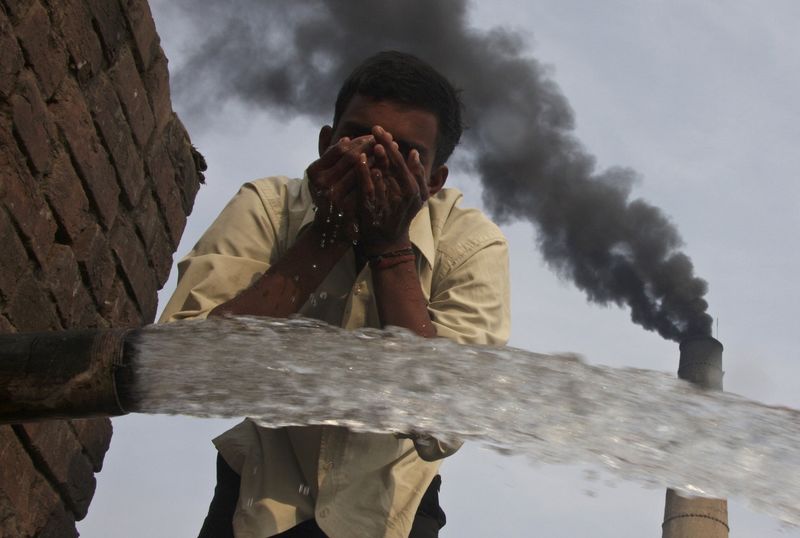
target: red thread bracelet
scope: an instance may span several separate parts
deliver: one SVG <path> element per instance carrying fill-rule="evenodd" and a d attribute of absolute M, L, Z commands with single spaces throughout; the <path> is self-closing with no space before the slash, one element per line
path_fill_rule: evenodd
<path fill-rule="evenodd" d="M 369 264 L 371 269 L 379 270 L 389 268 L 409 261 L 414 262 L 416 259 L 415 254 L 412 253 L 408 254 L 396 254 L 392 256 L 378 256 L 373 259 L 370 259 Z"/>

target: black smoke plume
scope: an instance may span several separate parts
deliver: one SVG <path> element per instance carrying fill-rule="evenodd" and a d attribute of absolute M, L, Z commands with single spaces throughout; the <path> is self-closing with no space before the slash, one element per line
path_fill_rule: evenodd
<path fill-rule="evenodd" d="M 678 250 L 682 243 L 676 228 L 659 209 L 630 195 L 635 172 L 624 167 L 598 171 L 594 159 L 574 136 L 574 115 L 565 97 L 540 63 L 528 54 L 523 37 L 500 27 L 486 32 L 469 26 L 467 0 L 383 0 L 338 2 L 317 0 L 241 0 L 234 2 L 180 0 L 169 8 L 178 9 L 198 29 L 186 44 L 190 54 L 173 79 L 173 87 L 189 114 L 202 114 L 231 99 L 287 116 L 305 114 L 330 121 L 336 92 L 351 68 L 378 50 L 395 49 L 414 53 L 440 69 L 462 90 L 469 128 L 465 133 L 462 154 L 482 180 L 484 201 L 496 220 L 525 219 L 537 226 L 540 249 L 550 266 L 584 290 L 591 301 L 629 306 L 633 321 L 674 341 L 692 335 L 710 334 L 712 320 L 706 312 L 706 282 L 694 275 L 691 259 Z"/>

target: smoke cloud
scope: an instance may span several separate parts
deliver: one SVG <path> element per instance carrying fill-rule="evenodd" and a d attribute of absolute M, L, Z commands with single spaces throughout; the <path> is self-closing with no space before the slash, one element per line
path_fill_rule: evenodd
<path fill-rule="evenodd" d="M 190 114 L 204 115 L 226 101 L 239 100 L 283 116 L 308 115 L 330 121 L 335 97 L 341 82 L 355 65 L 378 50 L 393 49 L 414 53 L 444 72 L 463 92 L 468 128 L 462 141 L 462 155 L 482 181 L 484 201 L 495 219 L 504 222 L 521 219 L 536 225 L 540 250 L 552 269 L 575 283 L 593 303 L 628 305 L 633 321 L 672 340 L 711 333 L 711 320 L 706 311 L 707 282 L 695 276 L 692 262 L 680 249 L 682 242 L 678 231 L 661 210 L 640 199 L 631 199 L 631 187 L 637 173 L 624 167 L 597 171 L 595 160 L 574 136 L 574 115 L 565 97 L 541 63 L 531 57 L 520 34 L 499 28 L 484 32 L 469 26 L 467 0 L 338 2 L 315 0 L 241 0 L 236 3 L 180 0 L 172 4 L 200 30 L 187 44 L 188 56 L 180 71 L 173 73 L 173 89 Z"/>

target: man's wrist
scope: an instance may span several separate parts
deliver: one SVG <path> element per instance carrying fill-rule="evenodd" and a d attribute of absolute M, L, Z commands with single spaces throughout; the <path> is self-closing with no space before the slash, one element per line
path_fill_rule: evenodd
<path fill-rule="evenodd" d="M 412 248 L 412 243 L 406 233 L 404 235 L 394 240 L 388 241 L 372 241 L 363 244 L 363 249 L 365 254 L 368 259 L 396 252 L 407 250 Z"/>

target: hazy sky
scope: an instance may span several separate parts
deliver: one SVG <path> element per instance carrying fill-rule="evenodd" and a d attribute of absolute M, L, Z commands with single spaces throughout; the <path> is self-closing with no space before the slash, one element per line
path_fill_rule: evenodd
<path fill-rule="evenodd" d="M 636 169 L 642 178 L 633 192 L 664 210 L 680 230 L 699 275 L 709 281 L 710 313 L 719 320 L 719 338 L 724 345 L 725 390 L 767 402 L 800 408 L 798 337 L 800 253 L 800 110 L 795 99 L 800 93 L 800 4 L 792 0 L 687 1 L 632 0 L 536 2 L 498 0 L 473 5 L 471 19 L 477 28 L 508 27 L 524 35 L 529 53 L 548 65 L 575 112 L 578 136 L 602 167 L 621 164 Z M 449 519 L 443 538 L 488 536 L 607 537 L 659 536 L 664 489 L 647 489 L 582 466 L 533 466 L 521 458 L 504 457 L 476 446 L 467 446 L 443 466 L 442 502 Z M 206 512 L 214 484 L 214 449 L 209 441 L 231 422 L 180 418 L 133 416 L 114 419 L 115 433 L 88 517 L 78 528 L 87 537 L 195 536 Z M 573 351 L 592 363 L 676 371 L 678 346 L 631 323 L 627 310 L 589 305 L 582 294 L 548 270 L 535 247 L 535 231 L 528 223 L 503 226 L 511 245 L 513 330 L 510 345 L 536 351 Z M 210 121 L 192 123 L 192 114 L 182 115 L 193 141 L 208 161 L 207 182 L 199 194 L 178 254 L 183 256 L 243 181 L 267 175 L 299 175 L 315 156 L 318 125 L 306 119 L 277 119 L 260 110 L 211 102 L 207 104 Z M 151 3 L 156 22 L 173 73 L 190 52 L 194 35 L 213 29 L 214 19 L 197 28 L 166 0 Z M 800 530 L 782 528 L 778 521 L 751 512 L 733 499 L 730 508 L 731 536 L 800 536 Z M 468 205 L 481 207 L 481 186 L 467 173 L 455 169 L 447 183 L 465 192 Z M 175 273 L 161 294 L 162 304 L 174 286 Z M 172 103 L 180 116 L 182 102 Z"/>

